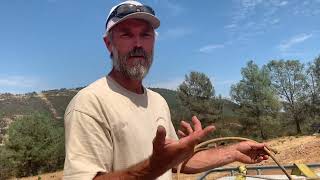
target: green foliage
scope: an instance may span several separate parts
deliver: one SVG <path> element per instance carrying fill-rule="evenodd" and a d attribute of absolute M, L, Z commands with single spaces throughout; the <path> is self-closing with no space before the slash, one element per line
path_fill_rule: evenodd
<path fill-rule="evenodd" d="M 13 174 L 18 177 L 36 175 L 39 173 L 57 170 L 62 167 L 64 159 L 64 138 L 63 133 L 64 131 L 60 124 L 55 123 L 48 114 L 35 113 L 28 116 L 24 116 L 20 118 L 11 124 L 8 131 L 8 138 L 5 142 L 6 157 L 2 157 L 5 163 L 9 163 L 12 168 Z"/>
<path fill-rule="evenodd" d="M 0 144 L 2 143 L 4 136 L 6 132 L 6 130 L 7 124 L 3 118 L 4 118 L 4 113 L 0 111 Z"/>
<path fill-rule="evenodd" d="M 313 120 L 320 116 L 320 57 L 319 55 L 311 64 L 310 62 L 307 71 L 308 88 L 309 108 L 310 116 L 312 119 Z"/>
<path fill-rule="evenodd" d="M 306 107 L 307 101 L 307 85 L 306 74 L 304 69 L 304 65 L 297 60 L 286 60 L 288 61 L 280 60 L 273 60 L 267 64 L 267 68 L 272 72 L 270 73 L 273 84 L 277 91 L 280 97 L 284 100 L 283 105 L 284 105 L 284 109 L 287 113 L 291 115 L 292 122 L 296 125 L 296 130 L 298 134 L 302 133 L 301 123 L 306 120 L 307 114 L 307 105 Z"/>
<path fill-rule="evenodd" d="M 8 159 L 8 158 L 10 155 L 8 151 L 6 150 L 4 146 L 0 146 L 0 156 L 1 154 L 0 159 L 0 179 L 8 179 L 8 178 L 13 176 L 14 175 L 12 169 L 13 169 L 13 165 Z"/>
<path fill-rule="evenodd" d="M 215 122 L 220 118 L 221 120 L 222 104 L 222 99 L 216 98 L 214 96 L 214 89 L 209 78 L 203 73 L 197 72 L 191 72 L 188 77 L 186 74 L 185 81 L 178 87 L 178 97 L 179 101 L 184 108 L 182 111 L 189 115 L 188 120 L 192 115 L 196 115 L 202 122 L 203 126 L 206 126 Z"/>
<path fill-rule="evenodd" d="M 204 73 L 198 72 L 191 72 L 188 77 L 186 74 L 185 79 L 185 81 L 180 85 L 178 89 L 181 94 L 178 95 L 184 98 L 181 99 L 183 102 L 188 100 L 189 99 L 183 96 L 190 96 L 190 98 L 197 99 L 208 99 L 214 96 L 214 89 L 210 80 Z"/>
<path fill-rule="evenodd" d="M 255 136 L 264 139 L 273 134 L 273 130 L 265 127 L 269 126 L 274 123 L 271 119 L 275 118 L 280 108 L 280 104 L 277 98 L 276 91 L 272 88 L 269 73 L 266 68 L 259 69 L 259 67 L 251 61 L 249 61 L 246 67 L 241 69 L 242 79 L 238 84 L 232 85 L 231 90 L 231 96 L 234 101 L 241 106 L 236 110 L 240 115 L 240 123 L 242 124 L 243 128 L 244 135 L 253 134 L 257 134 L 253 136 Z"/>

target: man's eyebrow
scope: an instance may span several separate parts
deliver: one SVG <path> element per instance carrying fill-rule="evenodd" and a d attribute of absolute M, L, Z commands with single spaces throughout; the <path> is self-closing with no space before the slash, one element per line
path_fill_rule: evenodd
<path fill-rule="evenodd" d="M 119 27 L 119 32 L 130 32 L 130 29 L 126 27 L 121 27 L 120 29 Z"/>
<path fill-rule="evenodd" d="M 143 30 L 146 32 L 152 32 L 153 31 L 152 28 L 148 28 Z"/>
<path fill-rule="evenodd" d="M 151 27 L 146 27 L 142 30 L 145 32 L 152 32 L 153 30 L 153 28 Z"/>

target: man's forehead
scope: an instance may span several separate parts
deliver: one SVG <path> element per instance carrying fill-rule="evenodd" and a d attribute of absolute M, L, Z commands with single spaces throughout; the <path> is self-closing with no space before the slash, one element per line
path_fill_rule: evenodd
<path fill-rule="evenodd" d="M 124 30 L 139 29 L 139 28 L 147 30 L 153 30 L 153 28 L 147 21 L 140 19 L 128 19 L 121 22 L 114 27 L 113 29 L 116 30 Z"/>

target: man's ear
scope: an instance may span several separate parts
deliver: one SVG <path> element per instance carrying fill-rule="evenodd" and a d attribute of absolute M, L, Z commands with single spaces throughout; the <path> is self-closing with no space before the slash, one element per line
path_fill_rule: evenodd
<path fill-rule="evenodd" d="M 112 52 L 112 44 L 109 37 L 107 36 L 106 36 L 103 38 L 106 46 L 110 53 Z"/>

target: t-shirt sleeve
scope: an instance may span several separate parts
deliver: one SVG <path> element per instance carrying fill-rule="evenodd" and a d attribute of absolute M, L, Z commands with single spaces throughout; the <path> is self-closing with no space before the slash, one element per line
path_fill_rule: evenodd
<path fill-rule="evenodd" d="M 89 115 L 83 112 L 76 110 L 71 110 L 65 117 L 65 135 L 66 155 L 64 167 L 64 179 L 67 180 L 86 180 L 93 179 L 98 172 L 110 172 L 112 168 L 113 151 L 112 142 L 111 136 L 109 131 L 104 127 L 100 121 Z"/>

